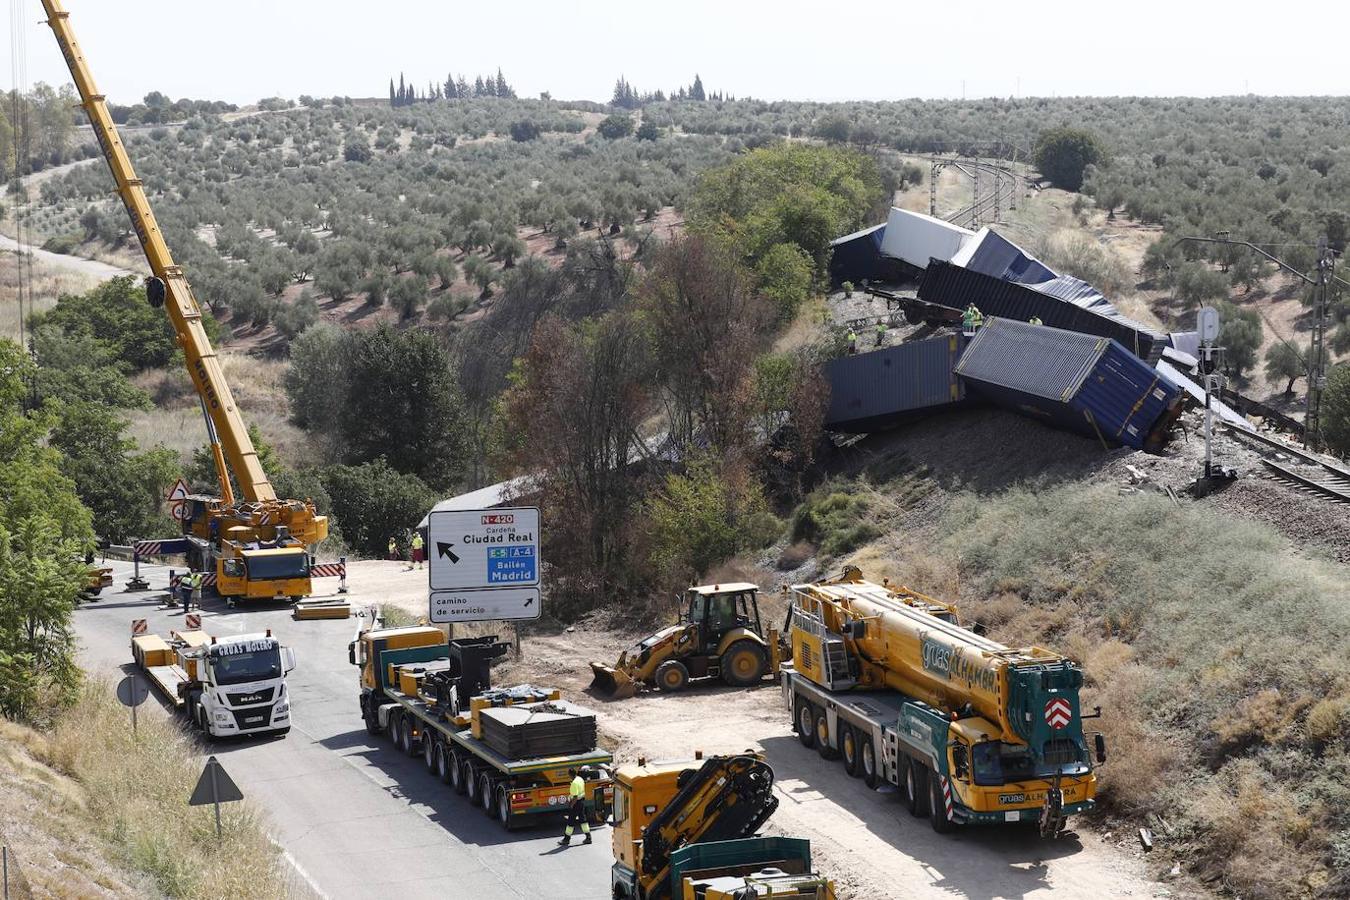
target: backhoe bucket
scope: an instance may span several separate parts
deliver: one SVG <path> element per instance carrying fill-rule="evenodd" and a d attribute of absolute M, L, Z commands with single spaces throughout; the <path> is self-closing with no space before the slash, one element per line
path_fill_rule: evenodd
<path fill-rule="evenodd" d="M 616 700 L 629 698 L 635 695 L 637 691 L 637 685 L 626 671 L 594 662 L 590 664 L 594 675 L 591 687 L 598 693 L 610 699 Z"/>

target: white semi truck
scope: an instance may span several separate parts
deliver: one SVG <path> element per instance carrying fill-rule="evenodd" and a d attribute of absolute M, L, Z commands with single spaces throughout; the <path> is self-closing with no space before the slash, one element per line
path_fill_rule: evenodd
<path fill-rule="evenodd" d="M 130 644 L 135 662 L 155 688 L 210 738 L 263 734 L 287 734 L 291 725 L 286 676 L 295 666 L 294 650 L 282 646 L 269 629 L 265 633 L 215 637 L 200 630 L 170 632 L 168 639 L 151 633 L 134 636 Z"/>

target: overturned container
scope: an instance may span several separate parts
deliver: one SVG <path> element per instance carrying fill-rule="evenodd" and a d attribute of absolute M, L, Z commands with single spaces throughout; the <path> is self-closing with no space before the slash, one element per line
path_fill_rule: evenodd
<path fill-rule="evenodd" d="M 1182 410 L 1183 391 L 1167 377 L 1111 339 L 1005 319 L 991 319 L 984 325 L 970 342 L 955 369 L 969 391 L 997 405 L 1036 418 L 1046 424 L 1094 437 L 1108 444 L 1121 444 L 1137 449 L 1156 450 L 1166 443 L 1170 426 Z"/>
<path fill-rule="evenodd" d="M 962 403 L 965 398 L 964 389 L 952 371 L 960 355 L 962 338 L 958 334 L 909 342 L 878 350 L 831 360 L 824 369 L 830 390 L 830 400 L 824 424 L 829 430 L 852 433 L 865 433 L 879 430 Z"/>

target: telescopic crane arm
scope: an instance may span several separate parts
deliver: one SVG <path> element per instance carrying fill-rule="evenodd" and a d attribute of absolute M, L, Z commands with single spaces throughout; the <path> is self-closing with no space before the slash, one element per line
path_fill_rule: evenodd
<path fill-rule="evenodd" d="M 161 288 L 153 282 L 147 287 L 152 302 L 158 299 L 165 304 L 177 338 L 184 351 L 187 367 L 210 423 L 220 440 L 216 460 L 222 495 L 227 505 L 233 502 L 229 476 L 221 462 L 227 460 L 247 501 L 274 501 L 278 497 L 261 464 L 216 355 L 203 326 L 201 309 L 181 268 L 176 266 L 160 231 L 142 185 L 133 168 L 108 109 L 104 95 L 99 94 L 68 21 L 69 15 L 57 0 L 42 0 L 51 27 L 73 78 L 83 106 L 115 180 L 117 192 L 124 203 L 151 270 L 163 288 L 163 297 L 156 297 Z"/>

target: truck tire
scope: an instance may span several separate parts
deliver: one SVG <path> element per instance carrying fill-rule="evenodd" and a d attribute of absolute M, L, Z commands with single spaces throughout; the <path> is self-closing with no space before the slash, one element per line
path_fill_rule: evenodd
<path fill-rule="evenodd" d="M 451 751 L 449 760 L 450 778 L 450 783 L 455 793 L 463 796 L 467 789 L 466 779 L 469 773 L 466 767 L 466 763 L 457 752 Z"/>
<path fill-rule="evenodd" d="M 515 830 L 515 817 L 511 814 L 510 797 L 510 792 L 504 784 L 497 787 L 496 800 L 496 816 L 499 822 L 506 831 L 510 832 Z"/>
<path fill-rule="evenodd" d="M 382 730 L 379 723 L 378 712 L 378 707 L 372 702 L 367 702 L 374 698 L 362 698 L 361 704 L 364 723 L 368 734 L 372 735 L 376 735 L 380 734 Z"/>
<path fill-rule="evenodd" d="M 444 784 L 451 784 L 451 757 L 443 741 L 437 741 L 435 744 L 435 753 L 434 758 L 436 775 Z"/>
<path fill-rule="evenodd" d="M 917 818 L 921 818 L 928 814 L 928 792 L 927 779 L 928 769 L 924 764 L 910 757 L 905 757 L 903 777 L 903 796 L 905 804 L 911 815 Z"/>
<path fill-rule="evenodd" d="M 861 736 L 859 746 L 859 767 L 861 776 L 869 789 L 875 789 L 879 786 L 881 779 L 877 764 L 875 749 L 871 736 Z"/>
<path fill-rule="evenodd" d="M 399 747 L 400 735 L 400 729 L 403 716 L 401 710 L 397 709 L 392 709 L 389 713 L 387 719 L 387 727 L 388 735 L 395 748 Z"/>
<path fill-rule="evenodd" d="M 680 691 L 687 686 L 689 679 L 689 672 L 683 663 L 677 660 L 667 660 L 656 669 L 655 678 L 658 689 L 663 692 L 671 693 Z"/>
<path fill-rule="evenodd" d="M 845 724 L 841 729 L 840 738 L 840 751 L 847 774 L 853 777 L 857 777 L 861 774 L 859 750 L 859 740 L 856 730 L 850 725 Z"/>
<path fill-rule="evenodd" d="M 471 763 L 466 760 L 463 765 L 464 780 L 465 788 L 464 794 L 470 803 L 476 805 L 480 805 L 478 775 Z"/>
<path fill-rule="evenodd" d="M 720 664 L 721 674 L 725 683 L 733 687 L 748 687 L 756 684 L 762 679 L 768 668 L 768 661 L 764 648 L 749 639 L 734 642 L 721 657 Z"/>
<path fill-rule="evenodd" d="M 437 770 L 436 761 L 436 748 L 439 743 L 432 734 L 424 734 L 422 742 L 422 753 L 425 766 L 428 772 L 435 774 Z"/>
<path fill-rule="evenodd" d="M 419 748 L 418 742 L 414 736 L 414 727 L 411 717 L 403 714 L 400 718 L 399 733 L 399 746 L 403 753 L 410 757 L 416 756 Z"/>
<path fill-rule="evenodd" d="M 840 752 L 830 745 L 827 713 L 821 709 L 816 715 L 815 736 L 816 748 L 822 759 L 830 760 L 838 758 Z"/>
<path fill-rule="evenodd" d="M 798 733 L 799 740 L 802 745 L 810 750 L 815 744 L 815 726 L 816 718 L 814 709 L 808 701 L 799 698 L 794 722 L 794 726 Z"/>
<path fill-rule="evenodd" d="M 954 827 L 953 821 L 948 817 L 946 800 L 942 783 L 943 778 L 930 770 L 928 774 L 929 790 L 929 821 L 934 831 L 940 834 L 950 833 Z"/>
<path fill-rule="evenodd" d="M 479 777 L 479 806 L 486 816 L 493 816 L 495 812 L 495 785 L 488 770 L 484 770 Z"/>

